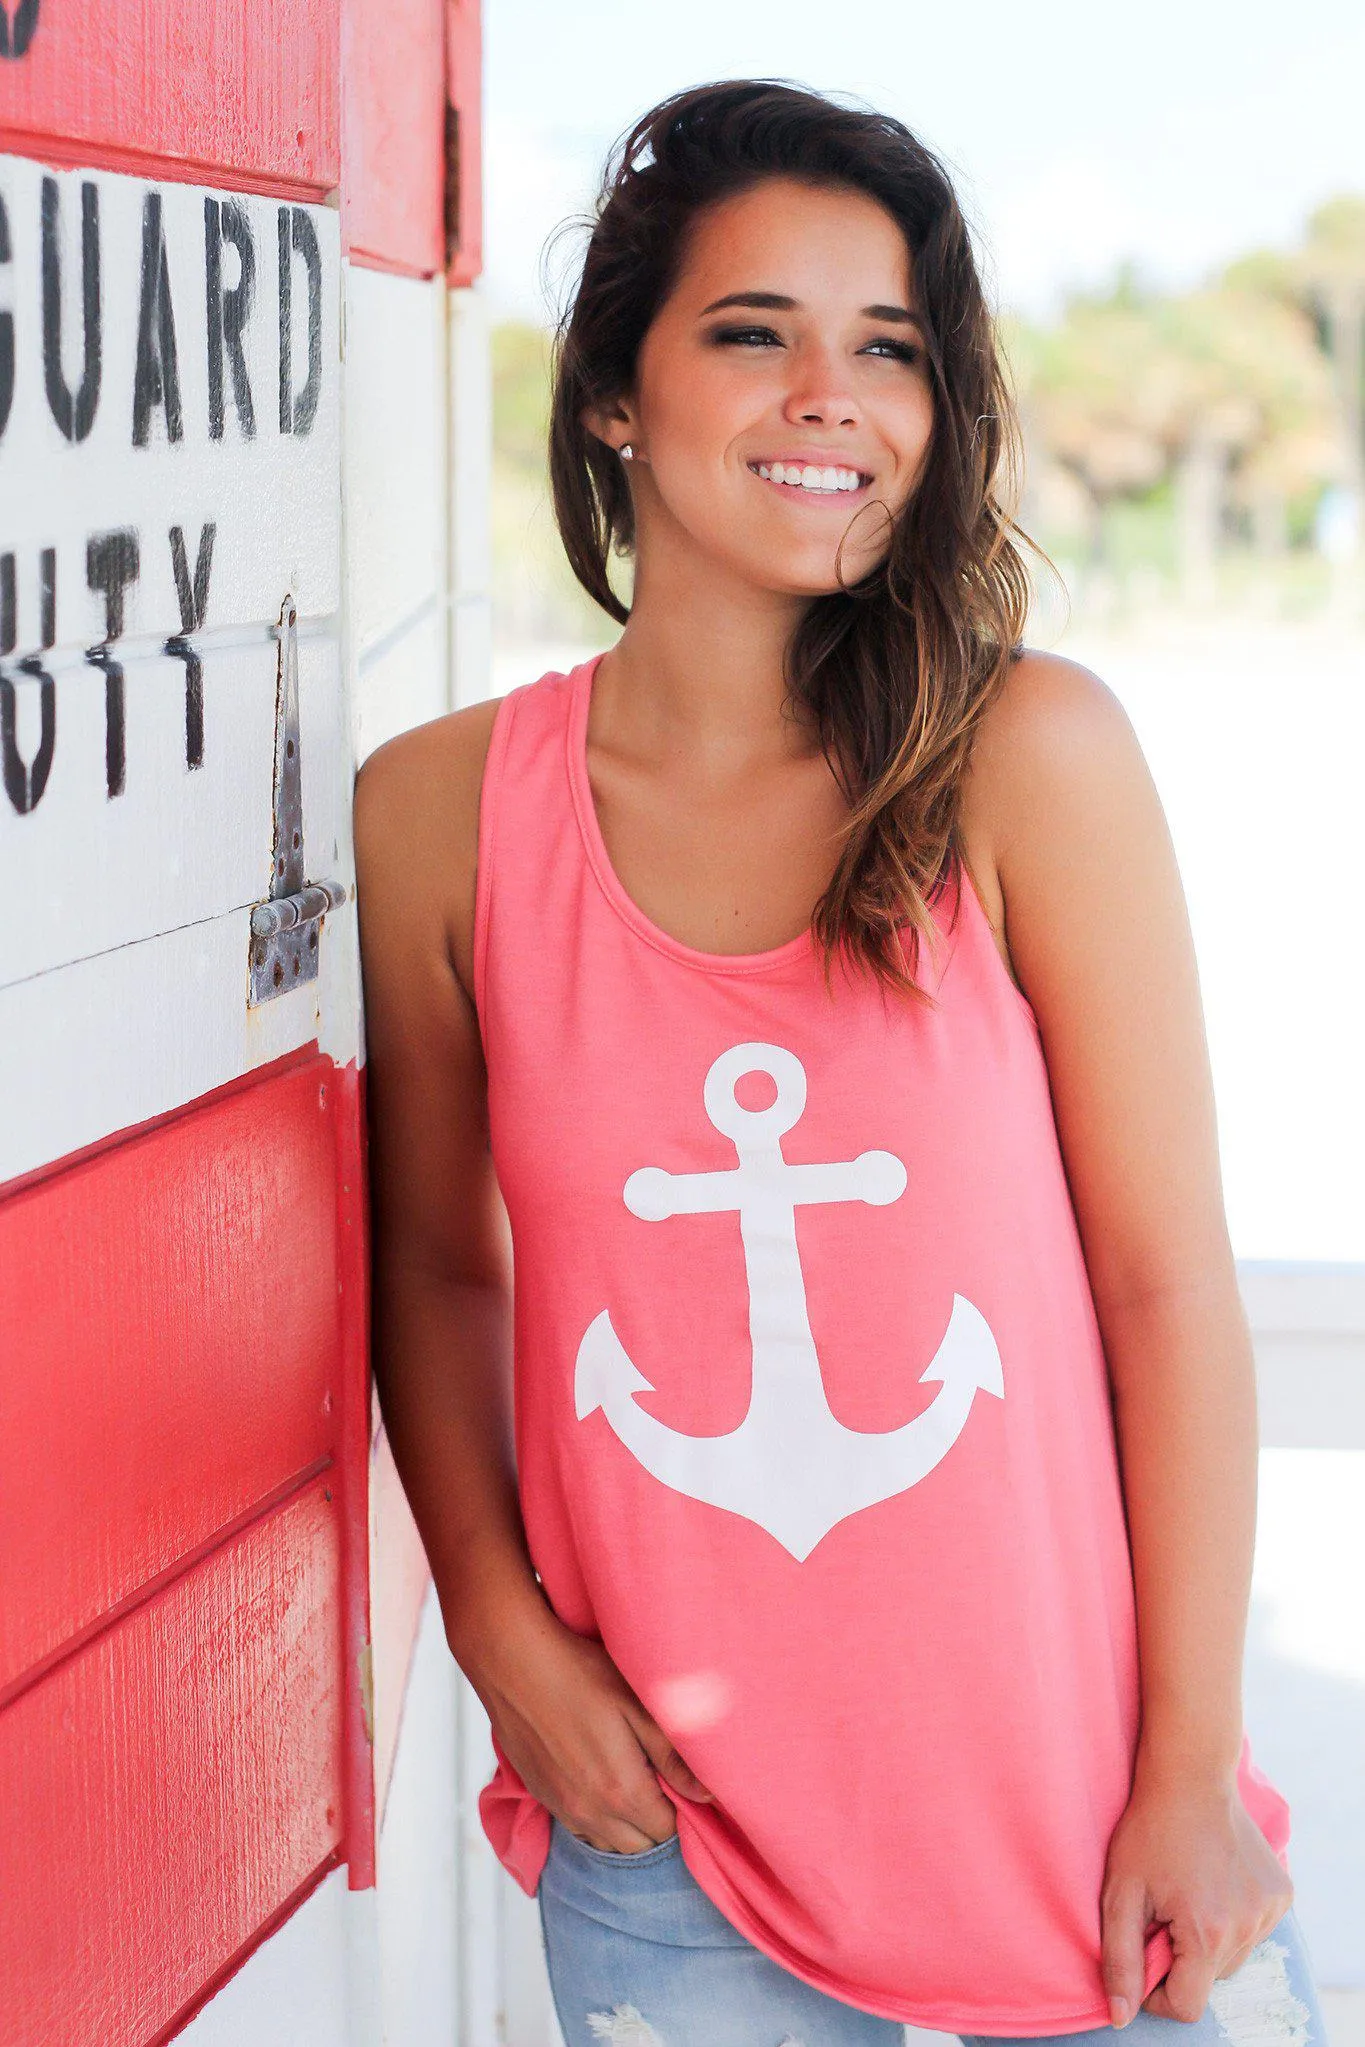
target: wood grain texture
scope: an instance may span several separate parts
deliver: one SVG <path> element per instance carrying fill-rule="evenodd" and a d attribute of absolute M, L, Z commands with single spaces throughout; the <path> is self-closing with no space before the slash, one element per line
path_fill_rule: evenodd
<path fill-rule="evenodd" d="M 342 1736 L 338 1668 L 342 1512 L 320 1478 L 128 1614 L 0 1713 L 0 1897 L 0 2005 L 6 2038 L 31 2047 L 141 2047 L 170 2024 L 343 1847 Z"/>
<path fill-rule="evenodd" d="M 343 89 L 343 238 L 352 264 L 431 277 L 444 267 L 445 62 L 443 0 L 342 0 Z"/>
<path fill-rule="evenodd" d="M 425 611 L 438 612 L 445 573 L 446 505 L 449 480 L 446 464 L 446 292 L 439 279 L 425 282 L 347 265 L 345 273 L 347 352 L 342 383 L 347 423 L 343 468 L 346 504 L 346 565 L 351 638 L 361 672 Z"/>
<path fill-rule="evenodd" d="M 335 1456 L 339 1425 L 336 1119 L 339 1097 L 330 1060 L 316 1058 L 51 1176 L 0 1205 L 0 1322 L 14 1367 L 0 1374 L 0 1554 L 5 1558 L 5 1596 L 0 1602 L 0 1699 L 69 1643 L 306 1470 Z"/>
<path fill-rule="evenodd" d="M 340 161 L 340 33 L 336 0 L 258 0 L 248 8 L 218 0 L 87 0 L 78 9 L 43 2 L 24 54 L 5 63 L 0 104 L 0 148 L 56 164 L 90 164 L 158 177 L 219 180 L 240 190 L 320 197 L 338 185 Z"/>

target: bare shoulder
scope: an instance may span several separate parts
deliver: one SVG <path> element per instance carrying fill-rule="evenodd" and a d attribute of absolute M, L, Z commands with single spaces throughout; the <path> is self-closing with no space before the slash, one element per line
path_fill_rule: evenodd
<path fill-rule="evenodd" d="M 1118 756 L 1134 757 L 1136 741 L 1131 722 L 1118 696 L 1097 674 L 1080 663 L 1052 653 L 1027 650 L 1012 663 L 1003 686 L 983 716 L 973 754 L 971 781 L 974 801 L 1004 821 L 1044 789 L 1055 795 L 1058 786 L 1088 768 L 1101 771 Z"/>
<path fill-rule="evenodd" d="M 1061 799 L 1072 809 L 1103 798 L 1105 781 L 1142 768 L 1142 757 L 1131 722 L 1118 696 L 1097 674 L 1076 661 L 1048 652 L 1027 650 L 1012 663 L 1005 681 L 981 719 L 962 793 L 963 830 L 970 843 L 969 863 L 984 899 L 988 891 L 998 899 L 1000 866 L 1008 848 L 1032 825 L 1056 824 L 1053 806 Z"/>
<path fill-rule="evenodd" d="M 367 757 L 357 773 L 353 802 L 358 897 L 383 898 L 387 907 L 400 897 L 406 906 L 405 927 L 425 930 L 433 944 L 443 937 L 466 994 L 472 990 L 473 925 L 480 797 L 494 720 L 502 699 L 494 698 L 458 709 L 393 736 Z"/>

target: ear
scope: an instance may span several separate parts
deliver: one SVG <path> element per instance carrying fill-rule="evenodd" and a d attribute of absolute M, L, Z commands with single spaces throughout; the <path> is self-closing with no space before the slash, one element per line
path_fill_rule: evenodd
<path fill-rule="evenodd" d="M 616 400 L 600 405 L 588 406 L 580 415 L 582 423 L 594 436 L 618 453 L 623 445 L 639 443 L 638 419 L 634 408 L 627 400 Z"/>

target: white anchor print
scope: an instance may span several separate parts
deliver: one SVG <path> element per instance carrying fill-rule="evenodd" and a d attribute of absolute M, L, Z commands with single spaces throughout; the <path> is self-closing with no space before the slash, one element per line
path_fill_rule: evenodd
<path fill-rule="evenodd" d="M 904 1163 L 886 1150 L 869 1150 L 852 1160 L 818 1164 L 786 1163 L 779 1142 L 805 1111 L 806 1073 L 797 1056 L 779 1045 L 750 1042 L 733 1046 L 714 1061 L 704 1081 L 704 1106 L 714 1127 L 733 1141 L 740 1161 L 735 1169 L 677 1174 L 649 1165 L 630 1173 L 623 1190 L 625 1205 L 640 1219 L 663 1220 L 683 1214 L 738 1213 L 745 1258 L 753 1355 L 749 1409 L 739 1427 L 723 1435 L 695 1436 L 673 1430 L 638 1405 L 636 1394 L 654 1390 L 626 1353 L 604 1308 L 587 1327 L 576 1356 L 575 1399 L 580 1420 L 601 1408 L 615 1435 L 645 1469 L 672 1490 L 738 1514 L 762 1526 L 800 1563 L 841 1520 L 912 1487 L 939 1463 L 963 1430 L 977 1390 L 1004 1397 L 1001 1357 L 988 1322 L 970 1302 L 955 1292 L 947 1330 L 920 1382 L 942 1382 L 932 1405 L 903 1426 L 882 1433 L 851 1430 L 839 1423 L 829 1407 L 809 1322 L 795 1226 L 797 1204 L 856 1200 L 881 1207 L 897 1200 L 908 1182 Z M 751 1072 L 765 1073 L 776 1083 L 777 1098 L 766 1110 L 748 1111 L 735 1099 L 738 1081 Z"/>

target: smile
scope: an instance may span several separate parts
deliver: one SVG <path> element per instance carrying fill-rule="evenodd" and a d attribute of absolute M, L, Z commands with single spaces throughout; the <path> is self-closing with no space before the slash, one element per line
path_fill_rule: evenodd
<path fill-rule="evenodd" d="M 751 472 L 763 480 L 783 489 L 814 497 L 830 497 L 855 493 L 870 484 L 873 478 L 867 473 L 841 466 L 825 466 L 809 463 L 775 461 L 771 463 L 754 461 L 747 465 Z"/>

